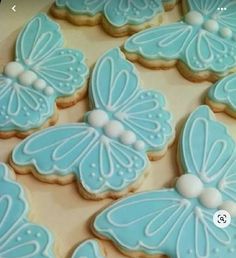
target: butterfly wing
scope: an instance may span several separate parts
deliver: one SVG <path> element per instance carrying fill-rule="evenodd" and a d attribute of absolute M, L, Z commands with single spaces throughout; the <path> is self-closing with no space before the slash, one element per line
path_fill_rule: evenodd
<path fill-rule="evenodd" d="M 210 100 L 217 103 L 226 105 L 230 110 L 235 111 L 236 111 L 236 75 L 234 74 L 233 74 L 226 77 L 219 81 L 210 88 L 208 92 L 208 96 Z"/>
<path fill-rule="evenodd" d="M 50 235 L 48 231 L 42 227 L 32 224 L 28 222 L 26 216 L 28 212 L 28 206 L 25 200 L 23 190 L 20 185 L 14 182 L 10 179 L 8 169 L 5 165 L 1 163 L 0 166 L 0 257 L 17 257 L 22 258 L 26 257 L 33 258 L 51 258 L 55 256 L 52 253 L 52 240 Z"/>
<path fill-rule="evenodd" d="M 41 125 L 41 121 L 43 121 L 52 116 L 53 112 L 53 99 L 50 98 L 46 99 L 44 95 L 36 91 L 30 87 L 24 87 L 17 83 L 15 83 L 10 79 L 0 74 L 0 104 L 1 102 L 0 111 L 0 125 L 1 131 L 5 131 L 18 130 L 22 131 L 37 127 Z"/>
<path fill-rule="evenodd" d="M 45 129 L 30 136 L 23 141 L 13 150 L 12 159 L 16 165 L 21 166 L 33 165 L 41 175 L 55 175 L 64 176 L 73 172 L 74 172 L 79 161 L 84 154 L 94 143 L 98 136 L 97 132 L 86 124 L 80 123 L 82 124 L 76 124 L 64 125 Z"/>
<path fill-rule="evenodd" d="M 93 223 L 93 228 L 98 234 L 111 240 L 125 251 L 140 252 L 151 255 L 155 255 L 163 253 L 168 255 L 172 255 L 175 253 L 176 245 L 176 239 L 183 223 L 191 210 L 191 203 L 188 201 L 183 199 L 173 188 L 169 190 L 153 191 L 133 195 L 116 202 L 97 215 Z"/>
<path fill-rule="evenodd" d="M 80 163 L 79 170 L 79 175 L 83 188 L 88 192 L 94 194 L 104 194 L 111 191 L 119 192 L 125 189 L 130 185 L 136 181 L 143 173 L 148 163 L 146 156 L 144 153 L 136 151 L 130 146 L 126 146 L 115 140 L 110 139 L 105 136 L 102 136 L 97 143 L 91 146 L 90 150 L 82 159 Z"/>
<path fill-rule="evenodd" d="M 76 250 L 74 252 L 72 256 L 72 258 L 82 258 L 80 257 L 89 258 L 104 258 L 104 255 L 101 253 L 99 245 L 97 241 L 95 240 L 89 239 L 78 246 Z"/>
<path fill-rule="evenodd" d="M 179 22 L 172 24 L 153 28 L 142 31 L 130 37 L 125 43 L 124 47 L 126 52 L 140 56 L 143 58 L 151 61 L 160 59 L 165 61 L 179 59 L 181 58 L 183 52 L 190 41 L 194 33 L 194 28 L 191 26 L 189 26 L 183 22 Z"/>
<path fill-rule="evenodd" d="M 59 26 L 45 15 L 41 13 L 34 17 L 24 28 L 17 39 L 16 46 L 16 60 L 24 65 L 29 69 L 36 73 L 38 77 L 46 81 L 47 85 L 53 88 L 58 96 L 64 96 L 71 95 L 82 87 L 88 74 L 88 69 L 84 62 L 84 55 L 79 51 L 70 49 L 62 48 L 63 40 Z"/>

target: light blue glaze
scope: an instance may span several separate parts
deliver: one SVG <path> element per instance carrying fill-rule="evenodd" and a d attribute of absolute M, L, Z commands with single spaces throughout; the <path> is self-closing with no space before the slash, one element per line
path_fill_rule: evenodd
<path fill-rule="evenodd" d="M 71 49 L 63 48 L 63 40 L 59 26 L 44 14 L 40 13 L 31 19 L 25 26 L 17 38 L 16 47 L 16 60 L 15 64 L 22 67 L 23 71 L 18 75 L 10 76 L 6 70 L 8 66 L 7 64 L 3 74 L 0 74 L 0 131 L 26 131 L 31 129 L 40 127 L 53 115 L 55 107 L 55 102 L 58 97 L 63 97 L 72 96 L 76 91 L 80 90 L 85 83 L 86 78 L 88 74 L 88 69 L 85 63 L 85 57 L 80 51 Z M 26 71 L 30 71 L 34 73 L 37 79 L 32 80 L 32 83 L 26 86 L 20 78 L 21 74 Z M 34 86 L 39 79 L 44 81 L 46 85 L 52 92 L 47 93 L 45 89 L 40 89 Z M 17 73 L 15 68 L 11 68 L 11 72 Z"/>
<path fill-rule="evenodd" d="M 91 240 L 93 239 L 89 240 L 88 240 L 79 245 L 74 252 L 71 258 L 104 258 L 104 257 L 101 252 L 100 249 L 98 242 L 95 240 Z"/>
<path fill-rule="evenodd" d="M 158 14 L 164 12 L 163 4 L 175 4 L 175 0 L 164 0 L 166 1 L 158 0 L 84 0 L 80 1 L 72 0 L 56 0 L 56 6 L 59 8 L 66 8 L 73 14 L 83 15 L 94 16 L 99 13 L 102 13 L 110 24 L 116 27 L 121 27 L 128 24 L 134 25 L 138 25 L 151 20 Z"/>
<path fill-rule="evenodd" d="M 9 258 L 17 257 L 18 258 L 51 258 L 55 257 L 53 253 L 53 243 L 51 235 L 48 230 L 38 225 L 30 223 L 27 217 L 29 212 L 29 207 L 26 201 L 24 192 L 21 186 L 10 178 L 10 173 L 7 166 L 0 162 L 0 257 Z"/>
<path fill-rule="evenodd" d="M 194 72 L 211 71 L 221 74 L 235 67 L 236 63 L 235 54 L 236 56 L 236 16 L 234 15 L 236 11 L 236 2 L 231 0 L 222 1 L 218 0 L 214 1 L 210 0 L 187 0 L 182 2 L 187 6 L 188 12 L 182 20 L 178 22 L 145 30 L 130 37 L 126 42 L 124 48 L 128 53 L 137 55 L 149 61 L 155 61 L 162 60 L 167 61 L 174 60 L 178 60 L 184 63 L 188 68 Z M 227 8 L 227 10 L 222 11 L 217 8 Z"/>
<path fill-rule="evenodd" d="M 217 104 L 223 104 L 227 106 L 227 108 L 228 108 L 234 112 L 236 112 L 236 77 L 235 73 L 224 78 L 216 83 L 212 86 L 210 88 L 208 92 L 208 98 Z"/>
<path fill-rule="evenodd" d="M 93 227 L 98 234 L 111 240 L 125 251 L 138 252 L 150 255 L 165 254 L 172 258 L 198 258 L 202 257 L 207 258 L 216 258 L 221 257 L 234 258 L 236 254 L 236 218 L 232 216 L 232 221 L 229 227 L 222 229 L 215 226 L 213 222 L 213 215 L 219 208 L 207 208 L 202 202 L 199 196 L 195 198 L 188 198 L 181 193 L 180 188 L 176 188 L 159 190 L 135 194 L 112 204 L 98 215 L 94 220 Z M 202 181 L 205 190 L 211 187 L 218 190 L 222 196 L 223 202 L 231 200 L 236 204 L 236 155 L 235 144 L 223 124 L 216 121 L 213 114 L 207 106 L 201 106 L 191 114 L 184 126 L 179 143 L 179 151 L 180 163 L 183 173 L 194 175 Z M 196 184 L 189 184 L 188 189 L 195 189 Z"/>
<path fill-rule="evenodd" d="M 33 165 L 41 175 L 52 175 L 63 176 L 74 173 L 84 189 L 90 193 L 103 193 L 111 191 L 122 191 L 128 187 L 137 180 L 142 175 L 148 164 L 146 152 L 150 151 L 157 152 L 164 150 L 173 136 L 172 119 L 172 115 L 165 109 L 166 104 L 165 99 L 162 94 L 156 91 L 147 91 L 140 88 L 140 82 L 136 71 L 134 65 L 127 61 L 121 52 L 118 48 L 114 48 L 103 55 L 97 62 L 92 75 L 89 96 L 91 105 L 93 109 L 85 115 L 84 123 L 77 123 L 58 126 L 46 129 L 34 134 L 23 141 L 14 149 L 12 156 L 13 162 L 18 166 Z M 104 125 L 100 127 L 93 125 L 89 118 L 99 110 L 103 115 L 95 115 L 95 122 L 101 122 L 105 115 L 108 121 Z M 113 120 L 119 125 L 106 132 L 106 126 Z M 112 136 L 113 131 L 117 132 L 119 126 L 122 128 L 120 135 Z M 133 135 L 126 137 L 123 141 L 122 139 L 127 133 Z"/>

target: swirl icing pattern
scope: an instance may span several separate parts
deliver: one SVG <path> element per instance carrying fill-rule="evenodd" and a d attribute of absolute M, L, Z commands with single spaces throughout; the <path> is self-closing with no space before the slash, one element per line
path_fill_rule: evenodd
<path fill-rule="evenodd" d="M 111 240 L 126 252 L 150 255 L 165 254 L 171 257 L 181 258 L 185 257 L 200 258 L 216 258 L 221 257 L 234 258 L 236 254 L 236 152 L 235 144 L 223 124 L 216 121 L 213 114 L 207 106 L 201 106 L 192 113 L 185 124 L 180 138 L 178 152 L 179 162 L 184 173 L 178 179 L 174 188 L 145 192 L 132 195 L 116 202 L 97 215 L 93 223 L 93 228 L 98 234 Z M 214 225 L 213 218 L 216 211 L 222 209 L 228 211 L 232 218 L 230 226 L 222 229 Z"/>
<path fill-rule="evenodd" d="M 228 0 L 222 1 L 218 0 L 214 1 L 210 0 L 185 0 L 183 3 L 184 11 L 186 11 L 184 18 L 179 22 L 146 30 L 134 35 L 127 40 L 124 47 L 127 53 L 130 58 L 140 60 L 141 63 L 152 64 L 152 66 L 160 66 L 160 61 L 164 61 L 163 65 L 168 67 L 176 63 L 180 71 L 183 71 L 183 66 L 192 72 L 192 77 L 201 75 L 200 79 L 206 79 L 213 80 L 226 74 L 235 69 L 236 65 L 236 1 Z M 227 8 L 222 11 L 219 9 L 222 7 Z M 191 79 L 186 73 L 182 73 Z"/>
<path fill-rule="evenodd" d="M 89 91 L 89 96 L 92 110 L 85 115 L 83 123 L 67 124 L 46 129 L 32 135 L 19 144 L 12 153 L 13 166 L 20 171 L 26 166 L 34 166 L 38 176 L 48 176 L 60 178 L 73 174 L 84 190 L 93 197 L 100 195 L 107 195 L 110 191 L 114 195 L 126 190 L 142 176 L 148 164 L 147 151 L 154 158 L 162 155 L 172 140 L 174 134 L 172 126 L 172 116 L 166 109 L 166 101 L 162 94 L 156 91 L 141 89 L 139 79 L 134 65 L 127 61 L 119 49 L 115 48 L 105 53 L 97 62 L 93 71 Z"/>
<path fill-rule="evenodd" d="M 52 251 L 53 243 L 51 235 L 48 230 L 39 225 L 33 224 L 27 219 L 29 208 L 25 198 L 24 192 L 21 186 L 10 178 L 10 173 L 7 166 L 0 162 L 0 257 L 9 258 L 15 257 L 20 258 L 54 258 L 53 249 Z"/>
<path fill-rule="evenodd" d="M 88 73 L 88 69 L 84 61 L 84 56 L 81 51 L 63 48 L 63 39 L 58 25 L 51 20 L 44 14 L 40 13 L 31 19 L 25 26 L 17 38 L 16 47 L 16 60 L 7 64 L 4 69 L 3 74 L 0 74 L 0 132 L 25 132 L 35 128 L 39 128 L 47 121 L 53 117 L 55 110 L 55 104 L 58 97 L 70 97 L 75 93 L 79 92 L 84 84 Z"/>

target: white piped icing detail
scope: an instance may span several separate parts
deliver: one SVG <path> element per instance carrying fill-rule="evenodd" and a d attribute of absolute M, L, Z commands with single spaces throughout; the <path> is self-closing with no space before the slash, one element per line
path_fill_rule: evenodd
<path fill-rule="evenodd" d="M 48 86 L 47 86 L 43 91 L 46 96 L 52 96 L 54 93 L 54 89 L 52 87 Z"/>
<path fill-rule="evenodd" d="M 199 197 L 199 199 L 202 205 L 206 207 L 211 209 L 219 207 L 222 203 L 222 195 L 219 190 L 218 190 L 215 188 L 205 188 L 202 192 Z"/>
<path fill-rule="evenodd" d="M 116 120 L 112 120 L 108 122 L 107 123 L 104 128 L 105 133 L 108 137 L 112 138 L 116 138 L 120 136 L 123 133 L 124 129 L 123 125 L 118 121 Z"/>
<path fill-rule="evenodd" d="M 135 133 L 132 133 L 134 132 L 127 130 L 129 131 L 124 131 L 121 136 L 120 139 L 121 137 L 121 142 L 125 144 L 126 145 L 130 145 L 135 143 L 136 141 L 136 137 Z"/>
<path fill-rule="evenodd" d="M 137 140 L 134 144 L 134 148 L 139 151 L 140 151 L 144 150 L 145 146 L 145 143 L 141 140 Z"/>
<path fill-rule="evenodd" d="M 11 78 L 15 78 L 19 76 L 24 70 L 24 69 L 23 65 L 17 62 L 10 62 L 5 66 L 4 70 L 4 74 Z"/>
<path fill-rule="evenodd" d="M 225 28 L 221 28 L 220 31 L 220 35 L 224 38 L 231 38 L 233 34 L 231 29 L 227 28 L 229 27 L 223 27 Z"/>
<path fill-rule="evenodd" d="M 185 21 L 187 24 L 194 25 L 202 25 L 204 21 L 204 19 L 201 13 L 200 13 L 196 11 L 192 11 L 188 12 L 185 16 Z"/>
<path fill-rule="evenodd" d="M 223 210 L 226 210 L 231 216 L 232 217 L 236 217 L 236 203 L 232 202 L 234 201 L 226 200 L 228 201 L 223 202 L 222 205 L 221 204 L 219 208 Z"/>
<path fill-rule="evenodd" d="M 218 31 L 219 29 L 219 25 L 217 21 L 213 19 L 211 19 L 206 21 L 205 21 L 203 25 L 204 28 L 208 31 L 214 33 Z"/>
<path fill-rule="evenodd" d="M 41 91 L 45 89 L 47 85 L 45 80 L 41 79 L 37 79 L 34 83 L 33 86 L 36 90 Z"/>
<path fill-rule="evenodd" d="M 24 71 L 24 72 L 20 74 L 18 78 L 20 83 L 22 83 L 20 84 L 24 86 L 28 86 L 32 85 L 37 78 L 37 76 L 34 72 L 27 70 L 29 71 Z"/>
<path fill-rule="evenodd" d="M 88 122 L 91 126 L 96 127 L 101 127 L 105 126 L 105 125 L 109 120 L 109 118 L 106 112 L 102 110 L 93 110 L 93 111 L 89 113 L 88 118 Z"/>

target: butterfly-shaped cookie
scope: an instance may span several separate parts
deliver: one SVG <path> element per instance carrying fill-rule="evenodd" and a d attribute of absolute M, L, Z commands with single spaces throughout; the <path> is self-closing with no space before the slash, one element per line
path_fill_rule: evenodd
<path fill-rule="evenodd" d="M 224 111 L 230 115 L 234 117 L 236 117 L 236 74 L 232 74 L 224 78 L 216 83 L 212 86 L 210 87 L 206 100 L 207 104 L 208 104 L 212 107 L 214 111 L 219 112 Z"/>
<path fill-rule="evenodd" d="M 95 25 L 99 23 L 102 23 L 107 32 L 114 36 L 122 36 L 139 31 L 152 25 L 160 23 L 164 9 L 168 10 L 174 7 L 176 0 L 79 0 L 81 1 L 73 0 L 56 0 L 51 10 L 53 15 L 59 18 L 65 18 L 77 25 Z"/>
<path fill-rule="evenodd" d="M 213 114 L 207 106 L 201 106 L 191 114 L 184 126 L 179 143 L 178 154 L 178 159 L 180 166 L 184 173 L 176 182 L 175 188 L 151 191 L 135 194 L 116 202 L 97 215 L 93 223 L 93 230 L 98 234 L 111 240 L 125 252 L 140 253 L 147 255 L 165 254 L 172 258 L 216 258 L 220 257 L 235 258 L 236 254 L 236 150 L 235 143 L 228 133 L 224 125 L 216 121 Z M 232 217 L 231 225 L 223 229 L 218 227 L 213 223 L 213 216 L 220 208 L 230 213 Z"/>
<path fill-rule="evenodd" d="M 52 250 L 53 244 L 52 237 L 46 229 L 29 221 L 27 217 L 29 212 L 29 207 L 25 199 L 24 191 L 20 185 L 11 179 L 10 172 L 5 164 L 0 163 L 0 257 L 7 258 L 14 258 L 12 257 L 21 258 L 51 258 L 55 257 Z"/>
<path fill-rule="evenodd" d="M 128 39 L 124 46 L 128 57 L 133 60 L 138 60 L 143 64 L 152 67 L 170 67 L 177 63 L 177 66 L 182 74 L 187 78 L 191 80 L 209 80 L 213 81 L 236 69 L 236 0 L 214 0 L 184 0 L 183 3 L 184 18 L 180 21 L 175 23 L 149 29 L 136 34 Z"/>
<path fill-rule="evenodd" d="M 88 69 L 84 62 L 84 56 L 80 51 L 71 49 L 63 48 L 63 39 L 58 25 L 51 20 L 44 14 L 40 13 L 28 22 L 19 35 L 16 44 L 16 60 L 7 64 L 4 69 L 3 74 L 0 74 L 0 137 L 9 137 L 15 135 L 22 137 L 30 133 L 31 131 L 56 122 L 56 102 L 60 107 L 65 107 L 72 104 L 84 95 L 85 91 L 84 86 L 88 72 Z"/>
<path fill-rule="evenodd" d="M 30 171 L 43 180 L 52 182 L 67 183 L 75 176 L 81 187 L 82 192 L 86 191 L 85 195 L 94 198 L 107 195 L 115 196 L 126 192 L 135 182 L 139 183 L 148 165 L 147 152 L 152 160 L 163 155 L 173 138 L 172 115 L 165 109 L 166 104 L 164 96 L 155 90 L 142 90 L 137 73 L 133 64 L 126 60 L 118 47 L 108 51 L 97 61 L 90 80 L 89 97 L 92 110 L 85 115 L 84 122 L 67 124 L 49 128 L 36 133 L 22 141 L 12 152 L 12 164 L 18 172 L 25 173 Z"/>
<path fill-rule="evenodd" d="M 95 239 L 90 239 L 85 241 L 77 247 L 72 256 L 72 258 L 104 258 L 104 256 L 101 251 L 101 249 L 98 243 Z"/>

